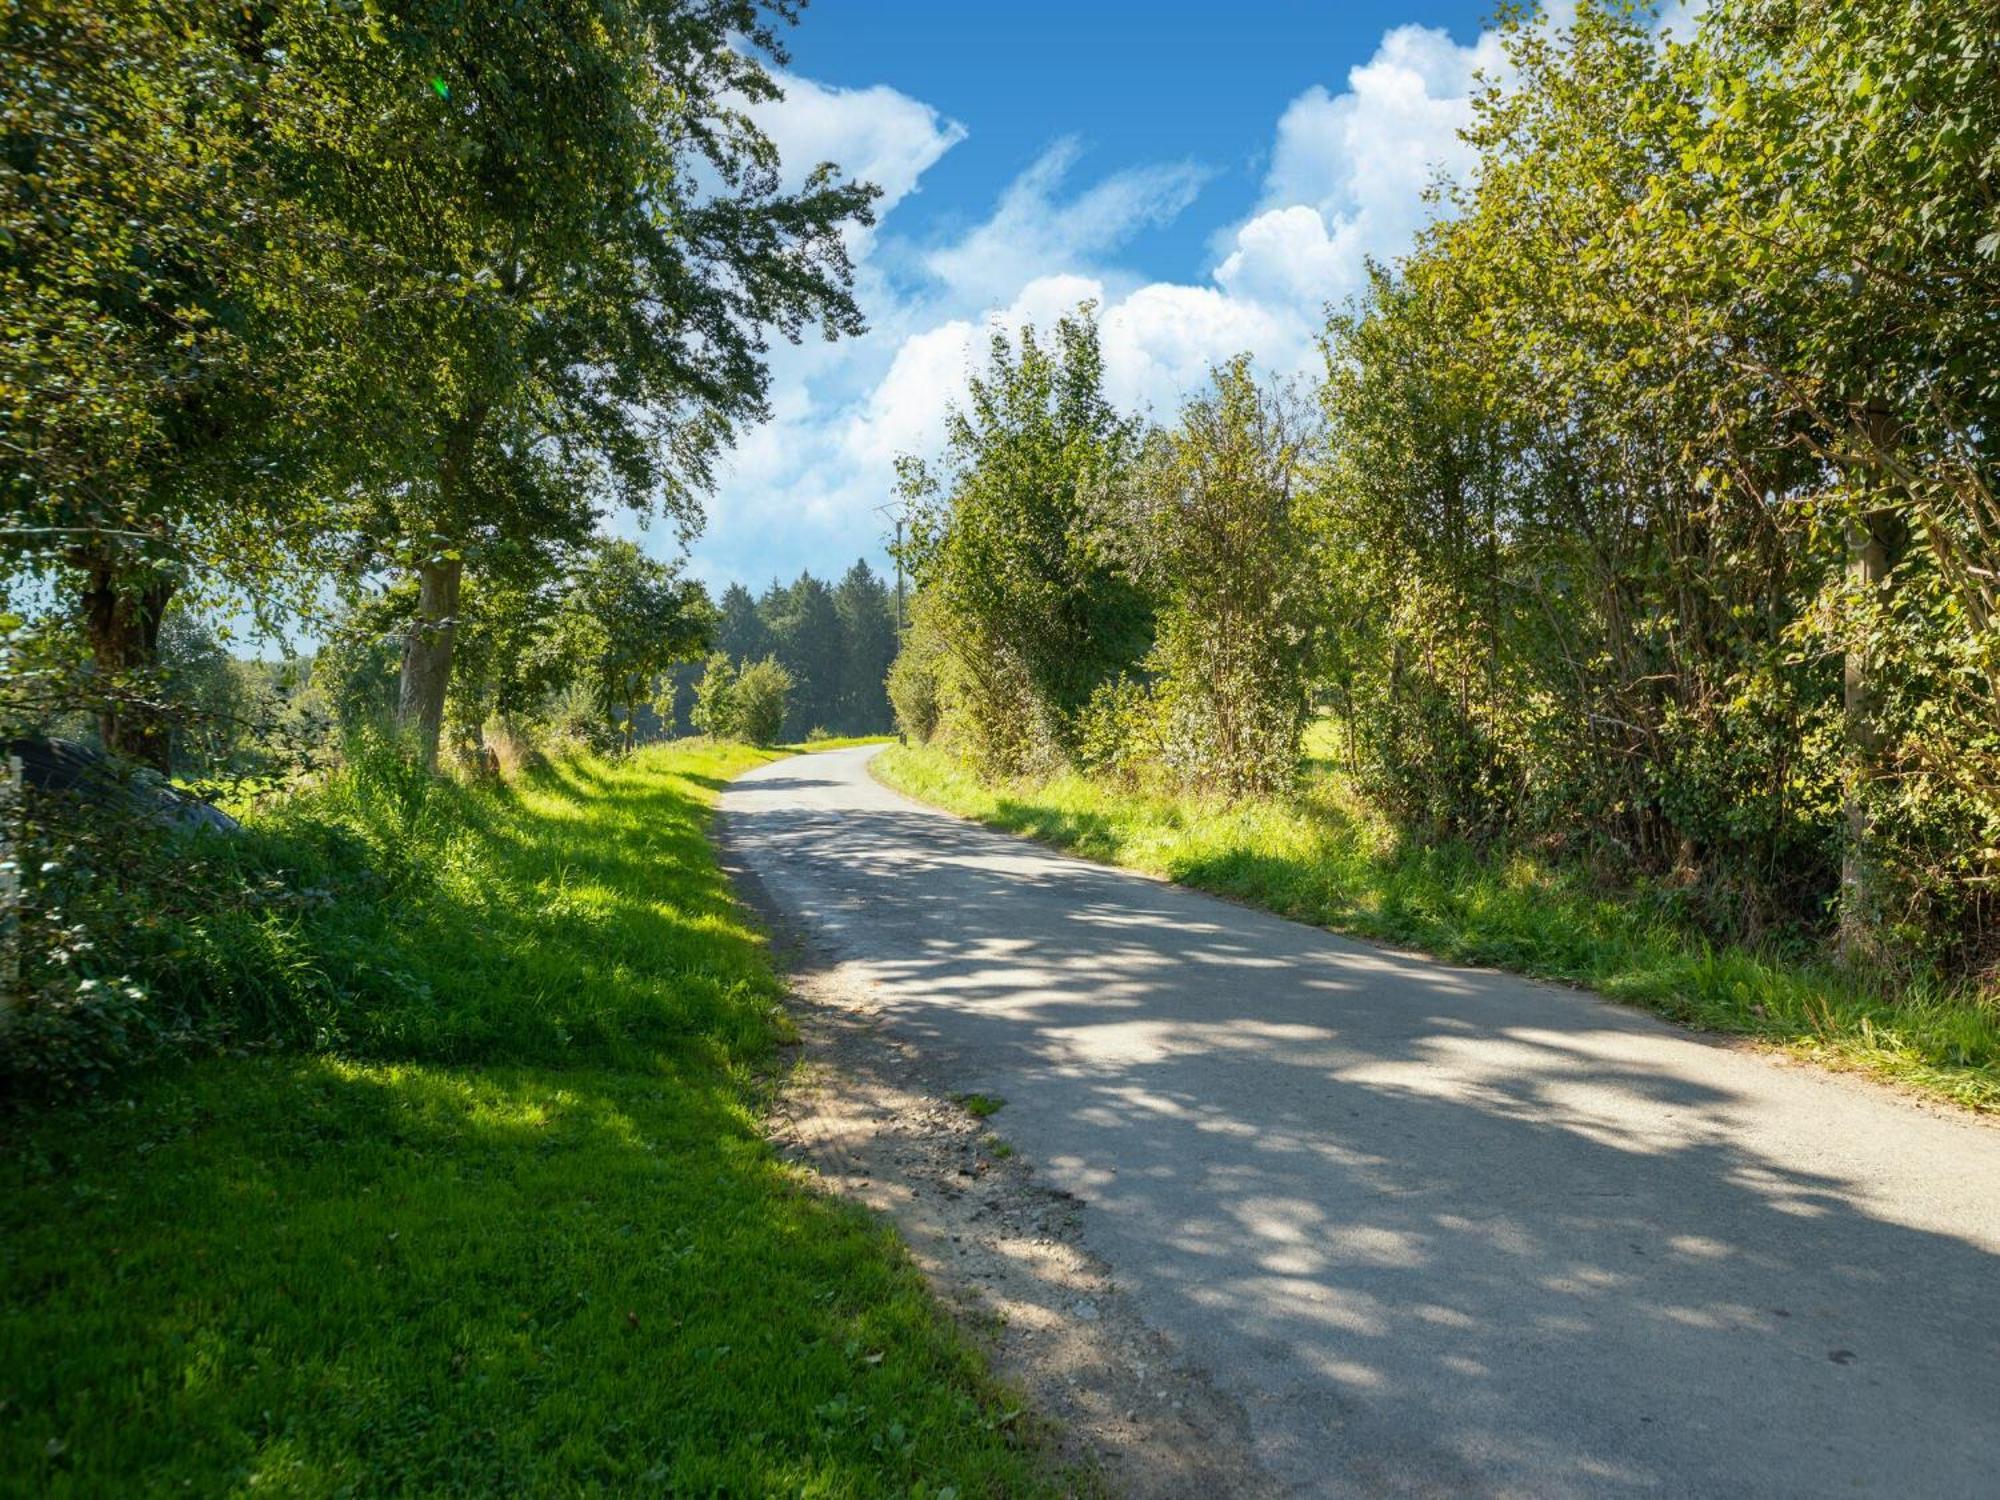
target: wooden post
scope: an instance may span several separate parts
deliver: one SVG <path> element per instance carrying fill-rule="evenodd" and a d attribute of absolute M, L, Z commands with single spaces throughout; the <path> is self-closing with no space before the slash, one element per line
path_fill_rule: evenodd
<path fill-rule="evenodd" d="M 4 778 L 0 780 L 0 1018 L 4 1018 L 19 1003 L 20 971 L 19 907 L 21 896 L 21 851 L 16 831 L 22 803 L 23 767 L 19 755 L 8 755 Z"/>

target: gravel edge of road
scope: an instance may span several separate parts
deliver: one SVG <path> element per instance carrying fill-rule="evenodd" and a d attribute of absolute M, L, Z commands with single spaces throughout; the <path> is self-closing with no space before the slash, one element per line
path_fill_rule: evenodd
<path fill-rule="evenodd" d="M 1084 1245 L 1080 1200 L 1039 1180 L 1032 1162 L 1005 1145 L 1005 1112 L 982 1120 L 936 1085 L 919 1050 L 887 1033 L 864 985 L 781 910 L 730 842 L 727 810 L 718 810 L 713 833 L 721 862 L 739 896 L 767 928 L 800 1040 L 779 1063 L 765 1120 L 765 1132 L 783 1158 L 809 1171 L 820 1188 L 866 1206 L 895 1229 L 939 1298 L 986 1356 L 996 1378 L 1024 1399 L 1030 1439 L 1046 1445 L 1054 1466 L 1085 1475 L 1106 1494 L 1191 1500 L 1274 1495 L 1279 1490 L 1255 1459 L 1247 1414 L 1138 1316 L 1106 1265 Z"/>

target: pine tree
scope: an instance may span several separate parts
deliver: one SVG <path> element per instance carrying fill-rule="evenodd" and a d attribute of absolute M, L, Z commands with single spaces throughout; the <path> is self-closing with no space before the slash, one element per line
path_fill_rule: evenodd
<path fill-rule="evenodd" d="M 888 589 L 864 560 L 857 560 L 843 577 L 833 594 L 842 629 L 843 651 L 838 712 L 834 726 L 843 734 L 873 734 L 890 732 L 893 722 L 885 681 L 897 647 L 892 601 Z"/>

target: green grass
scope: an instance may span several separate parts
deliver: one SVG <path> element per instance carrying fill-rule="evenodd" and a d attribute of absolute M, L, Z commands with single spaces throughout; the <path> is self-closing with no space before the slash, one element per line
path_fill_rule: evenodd
<path fill-rule="evenodd" d="M 1306 922 L 1467 962 L 1579 983 L 1703 1029 L 1746 1035 L 1836 1067 L 1863 1069 L 1974 1109 L 2000 1112 L 2000 1006 L 1992 998 L 1915 986 L 1899 993 L 1825 966 L 1774 954 L 1711 945 L 1650 910 L 1637 893 L 1606 892 L 1582 874 L 1517 855 L 1489 855 L 1464 846 L 1404 846 L 1319 767 L 1298 796 L 1223 806 L 1196 799 L 1122 790 L 1076 775 L 1001 785 L 984 784 L 946 752 L 931 747 L 898 747 L 870 763 L 889 785 L 958 813 L 1103 861 L 1140 869 Z"/>
<path fill-rule="evenodd" d="M 831 736 L 820 739 L 796 742 L 782 747 L 787 750 L 798 752 L 810 752 L 839 749 L 892 742 L 896 737 L 892 735 L 866 735 L 862 736 Z"/>
<path fill-rule="evenodd" d="M 1061 1487 L 891 1234 L 776 1159 L 757 1129 L 761 1060 L 786 1028 L 764 944 L 730 896 L 705 838 L 710 804 L 722 780 L 769 755 L 706 744 L 564 763 L 510 788 L 435 788 L 414 821 L 353 780 L 264 815 L 264 836 L 309 851 L 308 827 L 342 829 L 347 853 L 414 828 L 432 869 L 339 888 L 329 910 L 285 926 L 296 963 L 344 972 L 366 961 L 342 945 L 369 940 L 389 981 L 331 1017 L 345 1045 L 155 1065 L 89 1104 L 15 1112 L 0 1128 L 0 1493 L 27 1495 L 440 1495 L 636 1493 L 959 1496 L 1045 1493 Z"/>
<path fill-rule="evenodd" d="M 997 1113 L 1006 1104 L 1004 1099 L 979 1093 L 966 1093 L 955 1096 L 957 1102 L 976 1118 L 984 1120 Z"/>

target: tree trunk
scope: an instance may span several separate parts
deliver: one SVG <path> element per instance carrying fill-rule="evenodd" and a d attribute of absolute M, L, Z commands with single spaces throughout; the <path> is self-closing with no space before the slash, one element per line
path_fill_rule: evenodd
<path fill-rule="evenodd" d="M 99 731 L 105 750 L 168 774 L 171 768 L 171 725 L 156 699 L 159 633 L 166 609 L 177 589 L 176 581 L 150 568 L 120 569 L 112 558 L 99 554 L 82 560 L 89 577 L 81 598 L 85 635 L 107 696 L 98 711 Z"/>
<path fill-rule="evenodd" d="M 1862 960 L 1873 951 L 1880 924 L 1882 898 L 1878 861 L 1874 853 L 1868 787 L 1876 774 L 1883 740 L 1878 689 L 1868 661 L 1867 641 L 1850 642 L 1844 661 L 1844 703 L 1848 761 L 1844 800 L 1847 835 L 1841 871 L 1840 949 L 1850 960 Z M 1875 510 L 1851 523 L 1848 532 L 1848 569 L 1853 588 L 1871 608 L 1892 564 L 1887 535 L 1891 513 Z"/>
<path fill-rule="evenodd" d="M 1880 690 L 1871 670 L 1872 627 L 1859 640 L 1851 637 L 1844 663 L 1844 705 L 1848 763 L 1844 799 L 1847 834 L 1841 873 L 1840 951 L 1851 961 L 1864 961 L 1876 952 L 1880 933 L 1883 899 L 1880 864 L 1875 842 L 1868 788 L 1880 771 L 1881 754 L 1886 741 L 1880 714 Z M 1849 579 L 1866 615 L 1875 612 L 1894 565 L 1895 534 L 1900 521 L 1894 508 L 1877 505 L 1850 521 L 1847 534 Z M 1864 470 L 1872 486 L 1882 487 L 1885 456 L 1895 448 L 1898 429 L 1886 405 L 1876 398 L 1863 406 L 1858 419 Z"/>
<path fill-rule="evenodd" d="M 456 628 L 463 563 L 456 557 L 433 559 L 418 567 L 419 604 L 403 643 L 398 712 L 399 726 L 414 738 L 423 765 L 428 769 L 436 768 Z"/>

